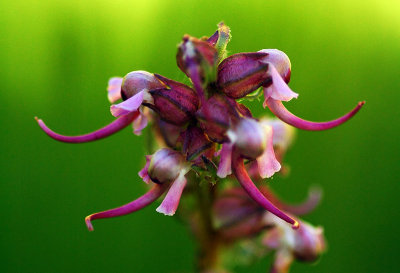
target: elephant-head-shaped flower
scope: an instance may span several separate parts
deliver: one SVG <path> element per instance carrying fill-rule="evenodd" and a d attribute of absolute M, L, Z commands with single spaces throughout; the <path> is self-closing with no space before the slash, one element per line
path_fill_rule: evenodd
<path fill-rule="evenodd" d="M 288 85 L 291 75 L 291 64 L 287 55 L 278 49 L 265 49 L 255 52 L 234 54 L 227 57 L 226 47 L 231 37 L 229 27 L 222 23 L 211 37 L 197 38 L 185 35 L 178 47 L 176 58 L 178 67 L 188 78 L 189 84 L 181 83 L 161 75 L 139 70 L 128 73 L 125 77 L 115 77 L 110 79 L 108 85 L 108 98 L 111 103 L 111 113 L 116 119 L 103 128 L 87 134 L 76 136 L 63 136 L 49 129 L 42 120 L 37 119 L 39 125 L 47 135 L 61 142 L 78 143 L 93 141 L 107 137 L 132 124 L 135 134 L 139 135 L 149 122 L 153 123 L 152 129 L 159 144 L 158 151 L 146 157 L 146 165 L 138 174 L 144 181 L 152 185 L 149 191 L 141 197 L 130 203 L 118 208 L 90 215 L 86 219 L 87 226 L 92 229 L 91 220 L 124 215 L 138 210 L 157 200 L 163 193 L 168 192 L 157 211 L 167 215 L 173 215 L 177 209 L 180 198 L 186 186 L 189 172 L 199 179 L 206 177 L 215 188 L 226 180 L 236 180 L 251 199 L 262 209 L 292 225 L 296 230 L 301 223 L 286 209 L 273 202 L 273 196 L 264 193 L 253 183 L 252 176 L 260 180 L 271 177 L 281 169 L 283 155 L 291 143 L 289 125 L 306 130 L 326 130 L 342 124 L 356 114 L 364 103 L 362 101 L 349 113 L 335 120 L 326 122 L 314 122 L 306 121 L 292 114 L 283 106 L 282 101 L 289 101 L 299 96 Z M 264 94 L 264 107 L 268 107 L 282 122 L 254 118 L 250 110 L 241 102 L 261 88 Z"/>

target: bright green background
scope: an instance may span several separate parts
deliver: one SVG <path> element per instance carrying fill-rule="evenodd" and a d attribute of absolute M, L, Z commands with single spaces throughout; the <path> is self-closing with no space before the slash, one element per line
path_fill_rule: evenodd
<path fill-rule="evenodd" d="M 90 213 L 127 203 L 145 191 L 137 174 L 144 162 L 143 138 L 135 137 L 129 129 L 102 141 L 81 145 L 70 145 L 56 142 L 42 134 L 33 118 L 37 114 L 57 131 L 69 134 L 85 133 L 111 121 L 105 87 L 109 77 L 140 69 L 158 73 L 179 80 L 184 77 L 175 65 L 176 46 L 185 32 L 194 36 L 212 35 L 219 21 L 223 20 L 231 27 L 233 36 L 229 49 L 232 53 L 278 47 L 288 54 L 292 62 L 292 88 L 300 94 L 300 98 L 287 104 L 288 108 L 302 117 L 317 120 L 333 119 L 349 110 L 360 100 L 367 100 L 365 108 L 347 124 L 334 130 L 323 132 L 299 132 L 297 141 L 287 158 L 292 174 L 286 179 L 276 178 L 270 183 L 288 200 L 299 201 L 305 196 L 310 185 L 322 185 L 325 193 L 322 205 L 305 219 L 324 226 L 329 244 L 329 251 L 316 266 L 295 264 L 292 272 L 398 272 L 399 252 L 399 158 L 400 30 L 400 4 L 399 0 L 343 1 L 134 1 L 15 1 L 8 0 L 0 2 L 0 126 L 0 204 L 1 208 L 0 241 L 0 272 L 191 272 L 194 255 L 194 245 L 184 227 L 175 219 L 156 214 L 154 206 L 126 217 L 96 222 L 94 233 L 87 232 L 83 219 Z M 248 269 L 238 268 L 237 272 L 266 272 L 269 262 L 267 258 Z M 260 104 L 254 104 L 253 109 L 258 115 L 264 112 Z"/>

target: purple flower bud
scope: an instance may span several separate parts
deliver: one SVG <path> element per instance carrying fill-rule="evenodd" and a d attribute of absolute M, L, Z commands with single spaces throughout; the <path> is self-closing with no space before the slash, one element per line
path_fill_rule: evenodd
<path fill-rule="evenodd" d="M 267 139 L 266 135 L 265 128 L 256 121 L 257 120 L 251 119 L 243 118 L 231 129 L 227 133 L 228 137 L 235 146 L 238 152 L 243 156 L 250 159 L 255 159 L 263 154 L 267 144 Z"/>
<path fill-rule="evenodd" d="M 224 142 L 228 140 L 226 133 L 230 126 L 231 122 L 237 121 L 241 117 L 242 113 L 247 113 L 243 107 L 239 107 L 237 103 L 232 99 L 221 94 L 216 94 L 209 98 L 201 107 L 196 113 L 196 116 L 199 121 L 200 126 L 212 141 L 220 143 Z"/>
<path fill-rule="evenodd" d="M 182 125 L 189 121 L 193 117 L 199 106 L 199 100 L 195 91 L 186 85 L 166 78 L 156 74 L 155 77 L 161 81 L 166 87 L 151 90 L 150 93 L 153 99 L 153 103 L 148 105 L 152 109 L 157 112 L 162 119 L 170 123 L 177 125 Z"/>
<path fill-rule="evenodd" d="M 183 133 L 183 151 L 185 155 L 186 153 L 186 160 L 191 161 L 203 154 L 209 149 L 213 147 L 214 147 L 213 143 L 211 142 L 200 128 L 195 126 L 189 126 L 187 130 Z"/>
<path fill-rule="evenodd" d="M 211 44 L 206 41 L 201 40 L 196 38 L 185 35 L 182 42 L 178 48 L 178 52 L 176 57 L 178 66 L 187 76 L 191 78 L 191 72 L 190 70 L 193 66 L 200 67 L 199 72 L 200 70 L 201 77 L 204 79 L 207 68 L 208 69 L 215 66 L 217 62 L 217 57 L 218 55 L 216 50 Z"/>
<path fill-rule="evenodd" d="M 261 61 L 268 56 L 269 53 L 255 52 L 253 53 L 240 53 L 232 55 L 222 61 L 218 68 L 218 75 L 217 79 L 218 85 L 226 95 L 236 99 L 241 98 L 252 92 L 262 86 L 267 81 L 270 79 L 267 73 L 268 68 L 268 64 Z"/>
<path fill-rule="evenodd" d="M 168 183 L 174 181 L 187 166 L 186 162 L 183 155 L 176 151 L 169 148 L 162 148 L 152 155 L 150 163 L 148 167 L 148 174 L 152 181 L 159 184 Z"/>
<path fill-rule="evenodd" d="M 167 122 L 163 120 L 158 117 L 156 117 L 156 119 L 154 123 L 155 135 L 158 145 L 162 147 L 167 146 L 172 148 L 175 147 L 181 133 L 182 128 L 181 127 Z"/>

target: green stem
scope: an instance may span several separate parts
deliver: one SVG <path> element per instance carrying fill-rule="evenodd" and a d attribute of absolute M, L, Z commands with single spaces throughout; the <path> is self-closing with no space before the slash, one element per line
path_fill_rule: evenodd
<path fill-rule="evenodd" d="M 201 185 L 197 182 L 198 188 L 196 191 L 198 204 L 200 209 L 198 217 L 197 237 L 198 241 L 198 247 L 199 247 L 197 264 L 198 272 L 204 273 L 209 272 L 217 272 L 221 270 L 220 265 L 220 259 L 219 255 L 221 250 L 221 242 L 219 238 L 217 230 L 214 227 L 212 215 L 212 205 L 215 197 L 216 185 L 212 185 L 211 183 L 205 183 Z"/>

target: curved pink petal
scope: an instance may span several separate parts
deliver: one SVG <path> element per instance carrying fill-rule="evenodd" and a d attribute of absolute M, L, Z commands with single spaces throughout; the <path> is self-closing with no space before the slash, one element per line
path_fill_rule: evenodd
<path fill-rule="evenodd" d="M 87 227 L 92 232 L 93 228 L 91 221 L 97 219 L 116 217 L 125 215 L 139 210 L 149 205 L 160 197 L 164 193 L 168 186 L 164 185 L 155 184 L 148 192 L 139 198 L 127 204 L 120 207 L 105 211 L 97 213 L 92 214 L 86 217 L 85 220 Z"/>
<path fill-rule="evenodd" d="M 137 111 L 141 105 L 143 101 L 145 91 L 140 91 L 140 92 L 128 99 L 118 104 L 112 105 L 110 108 L 112 115 L 116 117 L 127 114 L 131 112 Z"/>
<path fill-rule="evenodd" d="M 133 131 L 135 135 L 141 135 L 143 129 L 147 126 L 148 122 L 148 120 L 145 114 L 141 111 L 138 117 L 133 121 L 133 127 L 134 131 Z"/>
<path fill-rule="evenodd" d="M 331 121 L 323 122 L 315 122 L 304 120 L 296 116 L 287 110 L 281 101 L 270 98 L 265 102 L 270 110 L 274 114 L 280 119 L 285 122 L 299 129 L 315 131 L 331 129 L 342 124 L 348 120 L 356 114 L 361 108 L 365 103 L 365 101 L 359 102 L 357 106 L 351 111 L 345 115 L 337 119 Z"/>
<path fill-rule="evenodd" d="M 138 176 L 142 178 L 144 182 L 148 184 L 151 180 L 149 174 L 148 175 L 148 170 L 152 156 L 151 155 L 147 155 L 145 156 L 146 160 L 146 163 L 144 167 L 140 172 L 139 170 Z"/>
<path fill-rule="evenodd" d="M 243 159 L 237 152 L 233 151 L 232 168 L 234 174 L 243 188 L 249 195 L 253 200 L 265 209 L 281 219 L 291 224 L 293 229 L 299 228 L 299 223 L 297 221 L 286 214 L 269 201 L 260 191 L 254 184 L 250 177 L 249 177 L 245 168 Z"/>
<path fill-rule="evenodd" d="M 62 142 L 73 143 L 81 143 L 93 141 L 104 138 L 117 132 L 129 125 L 137 116 L 139 112 L 133 112 L 126 115 L 122 116 L 112 122 L 108 125 L 100 129 L 88 134 L 76 136 L 67 136 L 56 133 L 47 127 L 44 122 L 36 117 L 35 118 L 43 131 L 49 136 L 54 139 Z"/>
<path fill-rule="evenodd" d="M 108 81 L 108 85 L 107 89 L 108 93 L 108 98 L 111 103 L 113 103 L 118 100 L 121 99 L 121 87 L 123 79 L 124 78 L 118 77 L 113 77 Z"/>
<path fill-rule="evenodd" d="M 266 137 L 267 141 L 266 146 L 262 155 L 256 159 L 257 161 L 260 176 L 263 178 L 268 178 L 274 175 L 274 173 L 279 171 L 281 168 L 281 166 L 277 159 L 276 159 L 273 147 L 273 131 L 272 127 L 267 125 L 263 125 L 265 129 Z"/>
<path fill-rule="evenodd" d="M 318 188 L 314 188 L 310 189 L 308 195 L 307 199 L 302 202 L 298 204 L 288 204 L 279 199 L 268 187 L 261 187 L 260 190 L 266 198 L 270 200 L 279 208 L 291 214 L 299 216 L 307 214 L 313 211 L 319 204 L 321 200 L 322 196 L 322 190 Z"/>
<path fill-rule="evenodd" d="M 219 166 L 218 164 L 217 176 L 221 178 L 224 178 L 229 175 L 232 174 L 231 165 L 231 160 L 233 144 L 231 143 L 223 143 L 222 146 L 221 150 L 219 151 L 220 159 Z"/>
<path fill-rule="evenodd" d="M 264 97 L 265 99 L 263 105 L 264 109 L 266 106 L 266 101 L 270 98 L 281 101 L 289 101 L 294 98 L 298 98 L 298 94 L 292 91 L 282 78 L 276 69 L 272 64 L 269 64 L 268 71 L 272 79 L 272 83 L 267 87 L 263 87 L 264 93 Z"/>
<path fill-rule="evenodd" d="M 175 213 L 178 207 L 181 196 L 185 186 L 186 186 L 187 181 L 185 177 L 184 173 L 183 171 L 173 183 L 163 201 L 160 206 L 156 209 L 157 212 L 162 213 L 169 216 L 173 216 Z"/>

